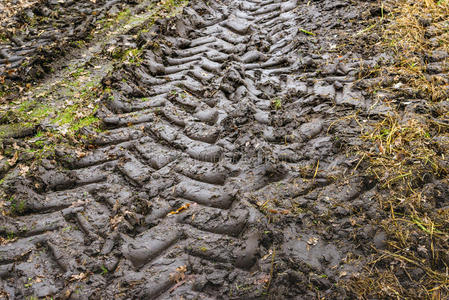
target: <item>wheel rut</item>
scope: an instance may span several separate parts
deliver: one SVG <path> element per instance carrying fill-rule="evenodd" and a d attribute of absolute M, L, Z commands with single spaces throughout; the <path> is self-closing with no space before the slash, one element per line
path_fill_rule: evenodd
<path fill-rule="evenodd" d="M 356 232 L 349 225 L 358 220 L 356 212 L 375 192 L 369 178 L 358 177 L 356 156 L 347 153 L 345 146 L 356 142 L 357 126 L 349 111 L 358 110 L 361 116 L 374 115 L 383 109 L 371 102 L 354 86 L 361 57 L 343 56 L 319 48 L 333 45 L 334 40 L 320 44 L 313 41 L 314 31 L 331 33 L 338 24 L 329 24 L 332 14 L 356 14 L 365 4 L 357 6 L 343 0 L 336 6 L 329 1 L 214 1 L 191 1 L 180 16 L 157 22 L 150 30 L 133 37 L 143 50 L 141 63 L 117 65 L 102 81 L 107 93 L 102 99 L 97 115 L 109 130 L 98 133 L 85 128 L 81 130 L 92 150 L 82 155 L 60 148 L 56 153 L 58 162 L 44 161 L 34 178 L 10 181 L 15 206 L 22 206 L 22 215 L 15 218 L 4 216 L 0 232 L 4 237 L 12 233 L 14 240 L 0 247 L 0 288 L 13 298 L 58 296 L 67 299 L 158 299 L 275 298 L 296 295 L 313 296 L 300 274 L 313 274 L 311 284 L 330 294 L 337 291 L 331 284 L 344 273 L 356 272 L 360 267 L 351 264 L 351 257 L 362 253 L 350 236 Z M 374 214 L 376 203 L 371 203 L 372 207 L 360 208 Z M 344 182 L 339 180 L 351 172 L 352 176 Z M 331 239 L 332 235 L 340 237 L 336 242 Z"/>

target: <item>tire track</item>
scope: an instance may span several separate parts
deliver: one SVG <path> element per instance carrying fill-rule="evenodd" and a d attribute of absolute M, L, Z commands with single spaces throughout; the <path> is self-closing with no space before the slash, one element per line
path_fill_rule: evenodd
<path fill-rule="evenodd" d="M 96 149 L 82 157 L 61 150 L 57 155 L 67 168 L 63 173 L 50 163 L 40 169 L 38 188 L 30 188 L 30 183 L 15 183 L 15 203 L 24 203 L 23 217 L 5 219 L 4 235 L 13 232 L 19 239 L 0 248 L 1 253 L 9 253 L 11 249 L 20 249 L 19 256 L 4 254 L 0 261 L 0 268 L 16 278 L 34 278 L 30 268 L 22 272 L 20 267 L 43 248 L 56 266 L 38 278 L 48 286 L 56 286 L 57 291 L 48 289 L 40 292 L 41 297 L 62 292 L 75 298 L 80 288 L 86 298 L 168 298 L 182 295 L 187 298 L 234 297 L 260 297 L 271 285 L 274 258 L 273 243 L 279 242 L 284 258 L 278 265 L 291 263 L 317 273 L 327 265 L 339 264 L 345 254 L 355 249 L 356 244 L 345 247 L 325 241 L 324 226 L 312 229 L 318 240 L 305 240 L 311 232 L 289 223 L 285 232 L 269 224 L 273 217 L 267 212 L 305 208 L 317 215 L 331 214 L 328 207 L 349 204 L 364 196 L 367 189 L 357 178 L 342 188 L 335 179 L 349 171 L 356 161 L 350 162 L 335 140 L 336 136 L 344 138 L 344 132 L 329 129 L 350 108 L 365 110 L 372 107 L 353 86 L 357 70 L 355 61 L 347 63 L 330 56 L 302 55 L 304 30 L 299 27 L 313 11 L 300 1 L 192 1 L 182 15 L 156 24 L 150 31 L 139 34 L 137 41 L 144 46 L 141 63 L 119 65 L 102 81 L 110 92 L 103 99 L 98 114 L 109 130 L 99 134 L 83 129 Z M 8 280 L 2 288 L 24 296 L 38 293 L 38 286 L 25 289 Z M 234 288 L 246 280 L 256 283 L 245 289 Z M 313 222 L 313 216 L 302 216 L 298 223 Z M 32 230 L 20 230 L 24 223 L 34 224 Z M 306 253 L 303 248 L 318 245 L 312 253 Z M 76 280 L 83 274 L 88 274 L 89 280 Z"/>

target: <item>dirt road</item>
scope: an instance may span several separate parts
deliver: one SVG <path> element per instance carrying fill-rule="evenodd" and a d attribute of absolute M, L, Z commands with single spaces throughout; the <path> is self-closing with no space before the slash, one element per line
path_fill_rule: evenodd
<path fill-rule="evenodd" d="M 374 221 L 386 217 L 375 197 L 379 193 L 375 180 L 364 173 L 360 158 L 352 149 L 362 143 L 360 136 L 363 127 L 388 114 L 391 109 L 367 94 L 366 85 L 373 79 L 360 80 L 362 67 L 380 64 L 389 58 L 382 55 L 367 56 L 363 44 L 376 42 L 361 38 L 370 21 L 379 16 L 371 1 L 313 1 L 249 0 L 195 1 L 189 2 L 180 15 L 159 21 L 147 30 L 129 30 L 113 40 L 122 51 L 138 49 L 135 60 L 114 64 L 101 79 L 102 93 L 95 116 L 101 120 L 103 130 L 98 132 L 88 127 L 80 129 L 79 135 L 88 150 L 73 151 L 58 145 L 54 157 L 42 159 L 27 176 L 12 167 L 2 183 L 16 213 L 2 216 L 0 230 L 4 243 L 0 247 L 0 298 L 21 299 L 42 298 L 89 299 L 313 299 L 322 297 L 338 299 L 355 297 L 338 283 L 362 273 L 373 247 L 386 248 L 386 234 Z"/>

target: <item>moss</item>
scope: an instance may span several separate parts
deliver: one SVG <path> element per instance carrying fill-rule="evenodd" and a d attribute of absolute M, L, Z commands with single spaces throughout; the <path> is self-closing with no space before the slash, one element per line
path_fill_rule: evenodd
<path fill-rule="evenodd" d="M 30 138 L 32 149 L 23 150 L 33 153 L 36 159 L 54 154 L 55 146 L 64 142 L 68 144 L 77 145 L 81 139 L 77 135 L 80 129 L 89 125 L 94 131 L 101 132 L 100 120 L 93 115 L 98 108 L 92 104 L 103 94 L 111 95 L 112 91 L 108 88 L 102 88 L 101 81 L 102 77 L 96 78 L 91 72 L 92 68 L 85 65 L 81 66 L 72 65 L 67 68 L 64 73 L 69 75 L 49 87 L 44 87 L 28 99 L 11 105 L 11 111 L 15 111 L 12 118 L 8 118 L 4 123 L 13 123 L 17 124 L 0 127 L 0 138 L 11 136 L 22 136 L 27 133 L 34 135 Z M 149 5 L 146 10 L 134 16 L 129 8 L 112 17 L 106 17 L 97 21 L 97 31 L 90 32 L 97 36 L 105 33 L 112 32 L 108 28 L 112 26 L 119 31 L 112 33 L 124 32 L 132 28 L 138 33 L 145 29 L 150 28 L 155 20 L 179 12 L 179 8 L 185 5 L 188 1 L 170 0 Z M 141 64 L 143 49 L 118 50 L 113 56 L 121 62 L 136 65 Z M 33 132 L 38 124 L 54 124 L 54 128 L 45 131 Z M 85 40 L 71 41 L 72 46 L 79 48 L 87 46 Z M 38 17 L 28 20 L 30 25 L 38 22 L 51 22 L 43 18 Z M 0 97 L 6 96 L 5 86 L 0 86 Z M 22 132 L 23 128 L 34 130 L 29 132 Z M 142 99 L 146 102 L 151 99 Z"/>
<path fill-rule="evenodd" d="M 29 110 L 34 106 L 36 102 L 33 100 L 29 100 L 22 102 L 18 108 L 17 110 L 20 112 L 24 112 Z"/>
<path fill-rule="evenodd" d="M 10 204 L 10 209 L 8 213 L 14 215 L 18 215 L 23 214 L 26 210 L 26 202 L 23 200 L 18 201 L 12 196 L 7 200 Z"/>
<path fill-rule="evenodd" d="M 127 9 L 126 10 L 119 13 L 118 13 L 116 18 L 118 22 L 122 22 L 130 17 L 131 13 L 131 11 L 129 8 Z"/>
<path fill-rule="evenodd" d="M 79 40 L 71 42 L 71 45 L 76 48 L 82 48 L 86 46 L 86 42 L 82 40 Z"/>
<path fill-rule="evenodd" d="M 75 132 L 84 127 L 86 127 L 100 122 L 101 121 L 97 118 L 93 116 L 90 116 L 83 118 L 74 124 L 71 128 L 72 131 Z"/>
<path fill-rule="evenodd" d="M 67 108 L 55 118 L 52 122 L 59 125 L 63 125 L 73 123 L 73 122 L 75 118 L 75 114 L 78 108 L 78 105 L 74 105 Z"/>
<path fill-rule="evenodd" d="M 5 43 L 9 43 L 9 39 L 6 34 L 2 33 L 0 33 L 0 42 Z"/>
<path fill-rule="evenodd" d="M 131 64 L 135 65 L 139 65 L 142 61 L 141 55 L 142 53 L 142 49 L 133 49 L 123 50 L 119 48 L 117 48 L 111 53 L 111 57 L 114 59 Z"/>
<path fill-rule="evenodd" d="M 27 136 L 31 134 L 35 130 L 35 126 L 33 124 L 23 123 L 21 124 L 10 124 L 0 125 L 0 139 L 9 138 L 18 138 Z"/>
<path fill-rule="evenodd" d="M 55 112 L 54 108 L 51 108 L 51 107 L 47 105 L 41 104 L 42 105 L 38 105 L 35 109 L 33 109 L 29 115 L 32 120 L 40 121 L 49 116 L 50 114 Z"/>
<path fill-rule="evenodd" d="M 96 22 L 99 28 L 103 29 L 101 30 L 104 31 L 109 30 L 114 24 L 114 20 L 112 19 L 101 19 Z M 88 39 L 90 40 L 94 37 L 90 35 Z"/>
<path fill-rule="evenodd" d="M 132 49 L 125 51 L 125 52 L 122 59 L 125 62 L 135 65 L 140 65 L 143 60 L 141 57 L 142 51 L 141 49 Z"/>
<path fill-rule="evenodd" d="M 189 2 L 185 0 L 167 0 L 162 2 L 162 7 L 165 11 L 170 13 L 174 13 L 173 8 L 179 8 L 187 4 Z"/>
<path fill-rule="evenodd" d="M 69 75 L 74 78 L 78 78 L 83 75 L 88 75 L 88 73 L 83 67 L 79 67 L 81 68 L 78 68 L 73 72 Z"/>

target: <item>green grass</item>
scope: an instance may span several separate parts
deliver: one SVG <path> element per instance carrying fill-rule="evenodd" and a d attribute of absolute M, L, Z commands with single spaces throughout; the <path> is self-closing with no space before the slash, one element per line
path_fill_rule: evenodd
<path fill-rule="evenodd" d="M 101 273 L 102 275 L 106 275 L 108 273 L 108 269 L 104 266 L 99 267 L 101 268 L 102 272 Z"/>
<path fill-rule="evenodd" d="M 20 215 L 24 213 L 26 209 L 26 205 L 25 201 L 21 200 L 22 201 L 18 201 L 13 197 L 15 196 L 12 196 L 7 200 L 10 204 L 10 208 L 8 212 L 5 213 L 15 215 Z"/>
<path fill-rule="evenodd" d="M 277 98 L 273 100 L 272 103 L 272 107 L 276 110 L 281 110 L 282 108 L 282 103 L 281 99 Z"/>
<path fill-rule="evenodd" d="M 300 31 L 308 35 L 312 36 L 316 36 L 316 34 L 310 31 L 306 30 L 302 28 L 299 28 Z"/>
<path fill-rule="evenodd" d="M 118 22 L 123 22 L 125 20 L 129 19 L 129 18 L 131 15 L 131 11 L 129 8 L 119 13 L 118 14 L 116 18 Z"/>

